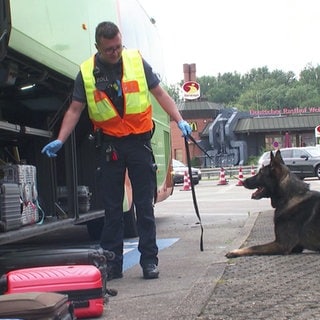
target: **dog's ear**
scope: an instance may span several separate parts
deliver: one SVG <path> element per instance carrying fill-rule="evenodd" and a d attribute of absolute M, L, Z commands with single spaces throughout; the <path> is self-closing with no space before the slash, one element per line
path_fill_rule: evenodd
<path fill-rule="evenodd" d="M 274 158 L 274 155 L 272 151 L 270 151 L 270 163 L 273 162 Z"/>
<path fill-rule="evenodd" d="M 284 164 L 284 162 L 282 158 L 280 150 L 277 150 L 275 156 L 273 156 L 273 159 L 271 161 L 277 164 Z"/>

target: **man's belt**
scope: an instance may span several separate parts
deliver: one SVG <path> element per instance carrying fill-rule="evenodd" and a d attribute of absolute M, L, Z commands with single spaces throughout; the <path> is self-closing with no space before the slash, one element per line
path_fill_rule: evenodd
<path fill-rule="evenodd" d="M 143 140 L 150 140 L 152 137 L 152 132 L 150 131 L 147 132 L 139 134 L 132 134 L 125 136 L 119 137 L 108 135 L 103 133 L 102 136 L 102 141 L 107 142 L 111 141 L 124 140 L 136 140 L 134 139 Z"/>

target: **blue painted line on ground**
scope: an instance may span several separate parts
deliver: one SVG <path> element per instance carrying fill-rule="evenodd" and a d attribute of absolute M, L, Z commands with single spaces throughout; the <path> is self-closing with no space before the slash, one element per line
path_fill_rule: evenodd
<path fill-rule="evenodd" d="M 124 254 L 123 267 L 123 271 L 127 270 L 128 269 L 139 263 L 140 259 L 140 254 L 137 247 L 138 247 L 138 240 L 136 239 L 132 239 L 130 240 L 126 240 L 124 243 Z M 171 246 L 173 244 L 179 240 L 179 238 L 170 238 L 168 239 L 157 239 L 157 243 L 159 251 L 166 248 Z"/>

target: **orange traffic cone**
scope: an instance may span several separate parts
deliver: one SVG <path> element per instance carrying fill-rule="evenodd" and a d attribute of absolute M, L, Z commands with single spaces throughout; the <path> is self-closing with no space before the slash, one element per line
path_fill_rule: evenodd
<path fill-rule="evenodd" d="M 242 169 L 240 166 L 239 168 L 238 181 L 236 185 L 237 186 L 243 186 L 243 181 L 244 177 L 243 176 Z"/>
<path fill-rule="evenodd" d="M 219 185 L 226 185 L 227 183 L 225 176 L 225 172 L 223 168 L 221 168 L 220 173 L 220 178 L 218 184 Z"/>
<path fill-rule="evenodd" d="M 255 171 L 253 166 L 251 166 L 251 175 L 254 176 L 255 175 Z"/>
<path fill-rule="evenodd" d="M 191 190 L 191 186 L 190 179 L 187 169 L 184 174 L 184 180 L 183 189 L 180 190 L 182 191 L 189 191 Z"/>

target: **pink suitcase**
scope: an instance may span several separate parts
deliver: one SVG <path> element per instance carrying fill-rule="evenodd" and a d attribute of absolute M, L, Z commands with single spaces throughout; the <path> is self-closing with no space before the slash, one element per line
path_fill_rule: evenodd
<path fill-rule="evenodd" d="M 11 271 L 6 274 L 6 280 L 7 290 L 5 294 L 28 292 L 53 292 L 67 294 L 69 301 L 73 302 L 75 317 L 79 318 L 101 317 L 104 307 L 104 299 L 102 291 L 102 284 L 101 273 L 97 267 L 90 265 L 71 265 L 69 266 L 51 266 L 20 269 Z"/>

